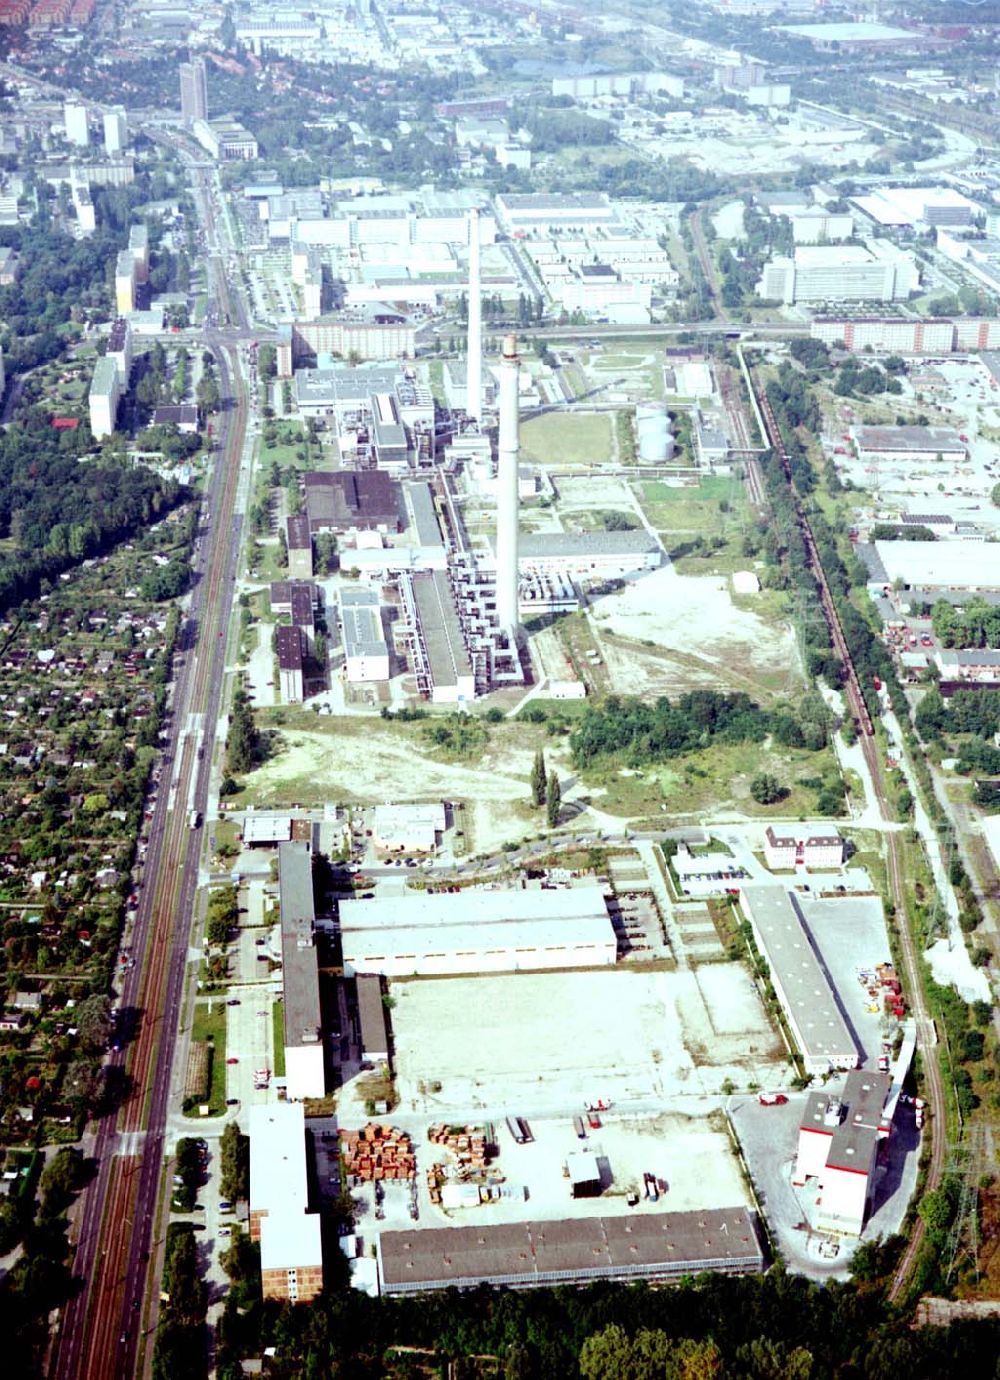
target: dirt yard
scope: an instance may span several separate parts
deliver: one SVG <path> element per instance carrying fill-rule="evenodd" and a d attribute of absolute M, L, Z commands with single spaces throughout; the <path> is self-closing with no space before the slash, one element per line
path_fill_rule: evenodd
<path fill-rule="evenodd" d="M 248 779 L 253 801 L 262 808 L 281 804 L 320 805 L 326 802 L 349 801 L 365 804 L 440 799 L 465 801 L 470 852 L 486 852 L 543 830 L 543 815 L 528 809 L 530 775 L 536 746 L 543 744 L 550 767 L 564 769 L 568 750 L 535 727 L 522 723 L 491 726 L 487 749 L 472 763 L 437 758 L 421 736 L 422 724 L 396 725 L 374 717 L 353 716 L 342 718 L 306 718 L 309 728 L 279 727 L 282 749 Z"/>
<path fill-rule="evenodd" d="M 591 622 L 599 638 L 614 688 L 621 693 L 655 694 L 706 686 L 744 690 L 754 695 L 795 693 L 803 686 L 803 673 L 797 645 L 792 630 L 735 604 L 726 578 L 717 576 L 681 576 L 669 564 L 595 602 Z"/>

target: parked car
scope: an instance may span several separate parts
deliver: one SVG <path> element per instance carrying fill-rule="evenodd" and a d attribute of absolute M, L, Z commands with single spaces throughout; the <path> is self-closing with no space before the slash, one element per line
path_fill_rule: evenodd
<path fill-rule="evenodd" d="M 787 1103 L 787 1096 L 781 1093 L 772 1093 L 762 1092 L 758 1094 L 758 1100 L 760 1105 L 767 1106 L 783 1105 Z"/>

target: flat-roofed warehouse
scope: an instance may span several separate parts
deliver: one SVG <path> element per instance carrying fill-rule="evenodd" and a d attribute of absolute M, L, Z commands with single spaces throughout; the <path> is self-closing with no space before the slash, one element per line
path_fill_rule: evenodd
<path fill-rule="evenodd" d="M 522 533 L 519 539 L 519 569 L 520 573 L 568 574 L 578 579 L 623 576 L 659 567 L 663 559 L 662 549 L 654 536 L 644 531 L 632 530 L 619 532 L 604 532 L 568 533 L 564 532 Z"/>
<path fill-rule="evenodd" d="M 946 541 L 878 541 L 863 551 L 859 545 L 859 555 L 869 567 L 871 585 L 894 585 L 898 581 L 903 588 L 970 590 L 1000 590 L 1000 544 L 973 540 L 954 539 Z"/>
<path fill-rule="evenodd" d="M 939 455 L 946 461 L 965 461 L 968 449 L 954 429 L 914 426 L 885 426 L 881 427 L 860 427 L 853 431 L 860 458 L 884 461 L 906 461 L 922 459 L 934 459 Z"/>
<path fill-rule="evenodd" d="M 451 1287 L 468 1288 L 483 1283 L 522 1288 L 584 1283 L 595 1279 L 638 1280 L 672 1279 L 706 1270 L 724 1273 L 761 1273 L 766 1265 L 754 1214 L 743 1206 L 703 1211 L 640 1214 L 422 1230 L 386 1231 L 379 1234 L 377 1250 L 381 1293 L 388 1295 L 417 1293 Z"/>
<path fill-rule="evenodd" d="M 376 973 L 395 978 L 558 968 L 610 966 L 616 962 L 616 939 L 602 888 L 591 884 L 556 891 L 536 889 L 487 891 L 467 889 L 457 892 L 415 892 L 394 898 L 348 901 L 340 905 L 340 923 L 345 975 Z"/>
<path fill-rule="evenodd" d="M 284 999 L 283 1030 L 288 1100 L 323 1097 L 326 1090 L 322 1037 L 318 963 L 314 932 L 315 916 L 311 849 L 307 843 L 289 842 L 278 845 L 279 901 Z"/>
<path fill-rule="evenodd" d="M 810 941 L 793 898 L 783 886 L 758 885 L 742 888 L 741 905 L 752 927 L 757 947 L 769 967 L 771 979 L 808 1073 L 821 1076 L 835 1069 L 854 1069 L 859 1061 L 858 1050 L 833 991 Z"/>

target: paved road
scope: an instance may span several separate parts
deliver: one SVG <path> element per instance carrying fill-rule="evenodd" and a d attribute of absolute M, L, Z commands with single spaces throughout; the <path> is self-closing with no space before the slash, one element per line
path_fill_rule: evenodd
<path fill-rule="evenodd" d="M 241 534 L 241 517 L 235 512 L 247 425 L 247 403 L 235 345 L 216 332 L 205 339 L 215 349 L 224 404 L 218 427 L 219 455 L 205 499 L 205 517 L 188 617 L 184 624 L 162 778 L 150 828 L 142 895 L 129 937 L 134 966 L 126 972 L 118 1005 L 136 1020 L 136 1038 L 108 1060 L 112 1076 L 125 1077 L 130 1087 L 119 1113 L 101 1120 L 94 1145 L 99 1172 L 78 1203 L 74 1272 L 83 1286 L 64 1311 L 50 1372 L 59 1380 L 132 1376 L 136 1370 L 143 1303 L 163 1245 L 154 1235 L 163 1164 L 174 1051 L 184 991 L 191 923 L 198 880 L 201 828 L 190 829 L 189 810 L 205 811 L 215 730 L 221 708 L 227 642 Z M 201 207 L 211 209 L 206 197 L 198 197 Z"/>

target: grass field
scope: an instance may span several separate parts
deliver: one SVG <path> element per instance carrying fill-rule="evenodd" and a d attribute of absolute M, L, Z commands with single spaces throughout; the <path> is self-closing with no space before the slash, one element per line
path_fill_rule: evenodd
<path fill-rule="evenodd" d="M 607 463 L 613 458 L 614 448 L 611 416 L 603 413 L 551 413 L 526 419 L 520 426 L 521 457 L 524 462 L 551 465 L 583 465 Z"/>
<path fill-rule="evenodd" d="M 713 536 L 721 534 L 728 523 L 736 523 L 745 500 L 742 481 L 735 476 L 713 476 L 702 478 L 695 486 L 673 487 L 658 480 L 636 484 L 635 489 L 647 520 L 662 533 L 696 536 Z M 724 513 L 720 507 L 721 502 L 729 503 L 729 511 Z M 704 569 L 695 573 L 706 573 Z"/>
<path fill-rule="evenodd" d="M 273 1073 L 275 1077 L 280 1078 L 285 1076 L 284 1032 L 284 1007 L 282 1001 L 275 1001 L 272 1006 L 273 1040 Z"/>
<path fill-rule="evenodd" d="M 199 1000 L 195 1003 L 191 1034 L 192 1041 L 208 1041 L 212 1045 L 209 1101 L 210 1115 L 222 1115 L 225 1110 L 226 1052 L 226 1008 L 224 998 L 216 997 L 207 1000 Z"/>
<path fill-rule="evenodd" d="M 658 812 L 673 815 L 695 815 L 703 813 L 736 813 L 756 818 L 803 818 L 815 814 L 816 789 L 801 784 L 802 778 L 835 778 L 838 769 L 830 748 L 816 754 L 799 750 L 771 749 L 758 744 L 718 744 L 658 766 L 632 773 L 612 769 L 587 774 L 588 782 L 593 781 L 592 802 L 596 808 L 621 816 L 651 815 Z M 773 806 L 761 806 L 750 797 L 750 781 L 763 771 L 774 775 L 788 790 L 788 795 Z"/>

